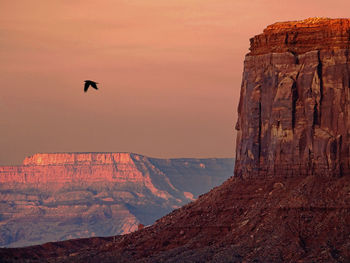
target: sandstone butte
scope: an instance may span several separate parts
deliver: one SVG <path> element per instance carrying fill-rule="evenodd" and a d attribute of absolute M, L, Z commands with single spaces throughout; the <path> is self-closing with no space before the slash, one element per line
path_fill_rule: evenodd
<path fill-rule="evenodd" d="M 350 174 L 350 132 L 350 110 L 349 106 L 350 94 L 349 53 L 350 19 L 335 19 L 311 18 L 303 21 L 280 23 L 276 23 L 266 28 L 263 34 L 251 38 L 251 52 L 246 56 L 238 112 L 239 116 L 236 126 L 238 132 L 237 141 L 237 161 L 234 173 L 239 176 L 292 175 L 329 175 Z"/>
<path fill-rule="evenodd" d="M 238 131 L 235 171 L 235 176 L 195 201 L 161 218 L 153 225 L 131 234 L 107 238 L 95 238 L 54 243 L 19 249 L 2 249 L 0 253 L 4 262 L 24 262 L 26 258 L 36 262 L 228 262 L 350 262 L 350 187 L 349 158 L 350 95 L 349 52 L 350 27 L 349 19 L 312 18 L 301 21 L 277 23 L 267 27 L 262 34 L 251 39 L 250 53 L 246 56 L 238 111 L 239 115 L 236 127 Z"/>
<path fill-rule="evenodd" d="M 215 158 L 197 159 L 193 158 L 173 159 L 165 159 L 153 158 L 131 153 L 39 153 L 24 159 L 23 165 L 15 166 L 0 166 L 0 246 L 9 247 L 17 247 L 40 244 L 51 241 L 59 241 L 76 238 L 96 236 L 108 236 L 129 233 L 138 229 L 139 223 L 147 225 L 152 224 L 157 219 L 173 210 L 191 201 L 212 188 L 220 184 L 233 174 L 233 159 L 225 158 Z"/>

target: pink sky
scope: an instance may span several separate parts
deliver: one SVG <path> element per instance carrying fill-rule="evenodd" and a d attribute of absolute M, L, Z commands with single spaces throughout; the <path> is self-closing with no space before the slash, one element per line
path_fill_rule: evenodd
<path fill-rule="evenodd" d="M 0 0 L 0 124 L 0 165 L 20 164 L 25 156 L 40 152 L 89 151 L 134 152 L 155 157 L 234 157 L 234 127 L 244 59 L 249 47 L 249 38 L 260 33 L 268 25 L 278 21 L 297 20 L 315 16 L 338 17 L 349 17 L 350 1 L 345 1 L 221 0 L 90 0 L 30 0 Z M 86 78 L 100 82 L 100 89 L 83 94 L 83 82 Z"/>

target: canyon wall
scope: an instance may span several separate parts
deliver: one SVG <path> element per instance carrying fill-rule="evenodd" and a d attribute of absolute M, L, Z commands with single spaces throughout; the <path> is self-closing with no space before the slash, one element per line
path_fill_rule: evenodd
<path fill-rule="evenodd" d="M 21 246 L 81 237 L 100 236 L 109 236 L 117 234 L 123 234 L 135 231 L 140 223 L 147 225 L 174 209 L 194 200 L 201 194 L 220 184 L 233 174 L 233 159 L 165 159 L 149 158 L 141 155 L 129 153 L 41 153 L 25 158 L 22 166 L 6 166 L 0 167 L 0 246 Z"/>
<path fill-rule="evenodd" d="M 267 27 L 262 34 L 258 35 L 251 39 L 250 53 L 245 58 L 240 100 L 238 110 L 239 117 L 236 125 L 237 135 L 237 144 L 235 174 L 239 176 L 290 176 L 310 174 L 340 176 L 350 173 L 350 143 L 350 66 L 349 62 L 350 30 L 350 19 L 343 19 L 312 18 L 301 21 L 276 23 Z"/>

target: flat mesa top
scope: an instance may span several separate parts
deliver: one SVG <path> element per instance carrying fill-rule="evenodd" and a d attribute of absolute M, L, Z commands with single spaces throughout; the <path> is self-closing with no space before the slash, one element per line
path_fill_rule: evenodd
<path fill-rule="evenodd" d="M 344 18 L 340 18 L 336 19 L 321 17 L 312 17 L 314 18 L 309 18 L 302 20 L 295 21 L 277 22 L 271 25 L 267 26 L 267 28 L 263 31 L 265 32 L 271 30 L 295 29 L 302 28 L 306 28 L 327 27 L 337 27 L 350 28 L 350 19 Z"/>
<path fill-rule="evenodd" d="M 250 53 L 247 55 L 258 55 L 272 53 L 292 52 L 294 54 L 302 54 L 313 50 L 338 49 L 349 49 L 350 40 L 350 19 L 344 18 L 335 19 L 315 17 L 297 21 L 278 22 L 268 26 L 264 29 L 263 33 L 256 36 L 250 39 Z"/>

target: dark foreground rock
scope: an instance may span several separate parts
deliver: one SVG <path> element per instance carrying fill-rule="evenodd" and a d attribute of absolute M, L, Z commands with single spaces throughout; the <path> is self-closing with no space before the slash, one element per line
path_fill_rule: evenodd
<path fill-rule="evenodd" d="M 159 220 L 153 225 L 128 235 L 106 238 L 98 238 L 66 241 L 25 248 L 11 249 L 0 249 L 1 262 L 350 262 L 350 177 L 337 177 L 304 176 L 296 178 L 285 178 L 279 177 L 247 179 L 231 178 L 221 186 L 216 188 L 196 201 L 177 210 Z"/>

